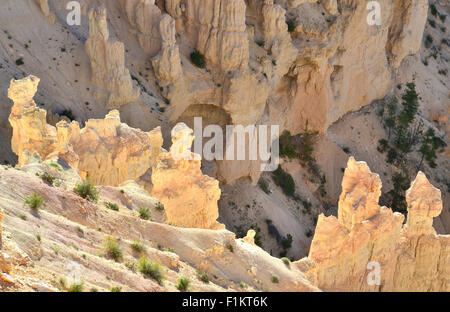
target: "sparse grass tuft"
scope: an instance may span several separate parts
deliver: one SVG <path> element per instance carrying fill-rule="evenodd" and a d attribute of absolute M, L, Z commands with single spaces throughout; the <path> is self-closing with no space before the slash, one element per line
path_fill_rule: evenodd
<path fill-rule="evenodd" d="M 163 268 L 160 264 L 152 262 L 148 260 L 144 257 L 140 257 L 138 264 L 138 269 L 141 273 L 154 279 L 160 284 L 161 284 L 164 278 L 164 272 Z"/>
<path fill-rule="evenodd" d="M 291 262 L 288 258 L 284 257 L 280 259 L 282 260 L 282 262 L 289 267 Z"/>
<path fill-rule="evenodd" d="M 155 209 L 158 211 L 163 211 L 164 209 L 164 205 L 160 202 L 159 202 L 155 205 Z"/>
<path fill-rule="evenodd" d="M 149 220 L 153 219 L 151 217 L 151 213 L 149 209 L 150 208 L 142 207 L 140 208 L 139 208 L 138 212 L 140 216 L 140 218 L 145 220 Z"/>
<path fill-rule="evenodd" d="M 27 216 L 25 214 L 21 213 L 17 215 L 20 219 L 25 220 L 27 220 Z"/>
<path fill-rule="evenodd" d="M 53 185 L 55 178 L 55 177 L 50 174 L 46 172 L 40 175 L 40 177 L 44 183 L 49 184 L 47 185 L 53 186 Z"/>
<path fill-rule="evenodd" d="M 131 244 L 131 246 L 132 250 L 138 253 L 141 253 L 145 251 L 145 246 L 141 243 L 136 241 Z"/>
<path fill-rule="evenodd" d="M 209 276 L 204 272 L 198 271 L 197 273 L 199 280 L 205 283 L 209 283 Z"/>
<path fill-rule="evenodd" d="M 108 209 L 116 211 L 119 211 L 119 206 L 115 203 L 109 202 L 105 202 L 104 204 Z"/>
<path fill-rule="evenodd" d="M 189 287 L 190 281 L 187 277 L 182 277 L 178 279 L 178 281 L 177 286 L 176 286 L 179 291 L 184 291 L 182 292 L 188 291 Z"/>
<path fill-rule="evenodd" d="M 133 272 L 136 272 L 137 271 L 137 267 L 136 263 L 130 262 L 125 262 L 124 264 L 127 268 Z"/>
<path fill-rule="evenodd" d="M 97 188 L 93 185 L 89 179 L 88 179 L 80 184 L 77 184 L 74 189 L 75 193 L 76 193 L 83 198 L 88 200 L 89 201 L 95 202 L 98 200 L 99 196 L 99 192 Z"/>
<path fill-rule="evenodd" d="M 25 202 L 32 210 L 37 211 L 45 204 L 45 202 L 41 195 L 40 195 L 37 193 L 33 193 L 32 195 L 26 198 L 25 197 Z"/>
<path fill-rule="evenodd" d="M 279 279 L 277 275 L 273 274 L 272 273 L 271 279 L 272 283 L 279 283 Z"/>
<path fill-rule="evenodd" d="M 116 239 L 113 238 L 108 236 L 105 242 L 104 247 L 106 251 L 106 255 L 110 258 L 117 262 L 121 260 L 123 258 L 123 254 L 119 243 Z"/>
<path fill-rule="evenodd" d="M 70 285 L 68 289 L 68 292 L 83 292 L 83 283 L 75 283 L 71 285 Z"/>

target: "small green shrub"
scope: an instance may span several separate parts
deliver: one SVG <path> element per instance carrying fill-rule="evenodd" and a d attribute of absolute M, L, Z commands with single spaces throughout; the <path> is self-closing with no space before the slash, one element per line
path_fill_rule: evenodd
<path fill-rule="evenodd" d="M 140 208 L 139 208 L 138 212 L 141 219 L 147 220 L 151 220 L 151 213 L 149 209 L 150 208 L 142 207 Z"/>
<path fill-rule="evenodd" d="M 262 191 L 269 195 L 271 192 L 269 188 L 269 184 L 268 183 L 265 179 L 261 178 L 260 178 L 258 182 L 258 186 L 260 187 Z"/>
<path fill-rule="evenodd" d="M 25 220 L 27 220 L 27 216 L 25 214 L 21 213 L 17 215 L 20 219 Z"/>
<path fill-rule="evenodd" d="M 279 141 L 279 154 L 281 157 L 285 157 L 291 159 L 298 157 L 298 156 L 295 145 L 292 142 L 292 137 L 289 131 L 284 131 L 282 135 L 280 136 Z"/>
<path fill-rule="evenodd" d="M 22 57 L 18 59 L 15 61 L 15 62 L 17 66 L 19 66 L 24 65 L 24 61 Z"/>
<path fill-rule="evenodd" d="M 45 183 L 52 186 L 54 182 L 55 178 L 55 177 L 50 174 L 46 172 L 41 175 L 40 176 L 40 177 L 44 183 Z"/>
<path fill-rule="evenodd" d="M 271 279 L 272 283 L 279 283 L 279 279 L 277 275 L 273 274 L 272 273 Z"/>
<path fill-rule="evenodd" d="M 228 250 L 232 253 L 234 252 L 234 249 L 232 245 L 231 244 L 227 244 L 226 246 Z"/>
<path fill-rule="evenodd" d="M 136 263 L 129 262 L 125 262 L 124 264 L 125 266 L 126 267 L 133 272 L 136 272 L 137 271 L 137 267 Z"/>
<path fill-rule="evenodd" d="M 288 26 L 288 32 L 290 32 L 290 33 L 294 31 L 295 31 L 296 28 L 295 21 L 294 19 L 290 19 L 286 21 L 286 23 Z"/>
<path fill-rule="evenodd" d="M 272 173 L 273 179 L 276 185 L 280 186 L 284 194 L 288 195 L 289 196 L 294 196 L 295 190 L 295 183 L 291 175 L 283 170 L 280 165 L 279 165 L 277 169 Z"/>
<path fill-rule="evenodd" d="M 63 171 L 63 169 L 58 163 L 52 162 L 48 165 L 51 167 L 52 167 L 61 172 Z"/>
<path fill-rule="evenodd" d="M 170 247 L 168 247 L 164 250 L 167 252 L 175 253 L 176 255 L 176 250 L 175 252 L 174 248 Z"/>
<path fill-rule="evenodd" d="M 377 149 L 380 153 L 384 153 L 387 149 L 389 145 L 388 141 L 385 139 L 381 139 L 377 142 L 379 143 L 377 147 Z"/>
<path fill-rule="evenodd" d="M 141 253 L 145 251 L 145 247 L 142 243 L 138 242 L 133 242 L 131 245 L 132 250 L 138 253 Z"/>
<path fill-rule="evenodd" d="M 291 248 L 293 239 L 291 235 L 292 234 L 287 234 L 287 236 L 282 239 L 281 243 L 284 250 L 287 250 Z"/>
<path fill-rule="evenodd" d="M 161 284 L 164 278 L 164 272 L 163 268 L 160 264 L 151 262 L 144 257 L 140 257 L 138 264 L 138 269 L 141 273 L 154 279 L 160 284 Z"/>
<path fill-rule="evenodd" d="M 110 291 L 113 292 L 120 292 L 122 291 L 122 287 L 118 286 L 114 286 L 110 288 Z"/>
<path fill-rule="evenodd" d="M 209 276 L 204 272 L 199 271 L 198 273 L 197 271 L 197 273 L 199 280 L 205 283 L 209 283 Z"/>
<path fill-rule="evenodd" d="M 40 195 L 37 193 L 33 193 L 32 195 L 26 198 L 25 197 L 25 202 L 32 210 L 37 211 L 45 204 L 45 202 L 41 195 Z"/>
<path fill-rule="evenodd" d="M 246 289 L 247 287 L 248 289 L 248 285 L 244 282 L 241 281 L 239 284 L 240 288 Z"/>
<path fill-rule="evenodd" d="M 206 67 L 206 62 L 205 58 L 199 51 L 195 50 L 195 51 L 191 53 L 190 58 L 192 63 L 199 68 L 203 68 L 202 69 Z"/>
<path fill-rule="evenodd" d="M 98 200 L 99 196 L 99 192 L 97 188 L 93 185 L 89 179 L 88 179 L 80 184 L 77 184 L 74 189 L 75 193 L 76 193 L 83 198 L 89 201 L 95 202 Z"/>
<path fill-rule="evenodd" d="M 106 251 L 106 256 L 112 259 L 117 262 L 121 260 L 123 258 L 123 254 L 119 243 L 116 239 L 113 238 L 108 236 L 105 242 L 104 247 Z"/>
<path fill-rule="evenodd" d="M 155 209 L 158 211 L 163 211 L 164 209 L 164 205 L 160 202 L 159 202 L 155 205 Z"/>
<path fill-rule="evenodd" d="M 75 283 L 71 285 L 70 285 L 68 289 L 68 292 L 83 292 L 83 283 Z"/>
<path fill-rule="evenodd" d="M 177 286 L 176 286 L 179 291 L 188 291 L 189 287 L 190 281 L 187 277 L 182 277 L 178 279 L 178 281 Z"/>
<path fill-rule="evenodd" d="M 115 203 L 109 202 L 105 202 L 104 204 L 108 209 L 116 211 L 119 211 L 119 206 Z"/>
<path fill-rule="evenodd" d="M 430 7 L 431 13 L 433 16 L 437 16 L 438 11 L 437 10 L 436 6 L 434 4 L 430 4 Z"/>
<path fill-rule="evenodd" d="M 281 260 L 285 265 L 290 266 L 291 261 L 286 257 L 282 257 L 284 258 L 281 258 Z"/>

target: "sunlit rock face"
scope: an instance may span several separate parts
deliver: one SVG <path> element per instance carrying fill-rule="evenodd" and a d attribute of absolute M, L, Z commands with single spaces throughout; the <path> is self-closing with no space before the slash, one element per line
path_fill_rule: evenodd
<path fill-rule="evenodd" d="M 161 153 L 163 141 L 160 127 L 149 132 L 145 132 L 128 126 L 120 121 L 120 116 L 117 110 L 110 111 L 103 119 L 89 119 L 82 129 L 76 120 L 70 123 L 64 120 L 57 123 L 56 127 L 48 125 L 45 120 L 45 111 L 37 107 L 32 99 L 37 90 L 38 78 L 31 76 L 23 80 L 11 82 L 10 97 L 14 102 L 10 120 L 15 133 L 12 143 L 21 161 L 18 165 L 24 165 L 31 154 L 38 153 L 42 159 L 61 159 L 77 171 L 83 180 L 89 178 L 94 184 L 116 186 L 128 180 L 134 180 L 153 193 L 164 204 L 169 222 L 177 226 L 213 229 L 225 228 L 216 221 L 218 217 L 218 202 L 221 193 L 218 180 L 202 174 L 200 156 L 190 152 L 194 131 L 181 122 L 172 129 L 172 146 L 169 152 Z M 35 113 L 23 121 L 29 110 Z"/>
<path fill-rule="evenodd" d="M 419 50 L 428 8 L 428 1 L 380 1 L 381 25 L 371 23 L 367 3 L 357 0 L 342 2 L 334 0 L 325 1 L 249 0 L 218 1 L 198 0 L 167 0 L 162 7 L 173 18 L 177 35 L 176 43 L 167 45 L 167 32 L 161 30 L 163 47 L 153 62 L 157 79 L 165 88 L 165 94 L 171 103 L 168 113 L 170 120 L 175 124 L 193 109 L 200 104 L 215 106 L 229 116 L 232 125 L 269 124 L 280 125 L 281 132 L 288 129 L 293 135 L 302 132 L 307 121 L 310 128 L 324 133 L 328 127 L 345 114 L 384 97 L 392 88 L 394 74 L 405 57 Z M 223 183 L 230 183 L 242 177 L 250 177 L 254 182 L 260 175 L 254 168 L 260 166 L 243 161 L 231 162 L 217 161 L 217 176 Z M 178 48 L 190 51 L 195 49 L 205 56 L 206 70 L 198 71 L 185 64 L 179 65 Z M 197 115 L 206 118 L 209 110 L 197 110 Z M 219 120 L 209 122 L 219 124 Z"/>
<path fill-rule="evenodd" d="M 2 228 L 1 224 L 3 220 L 3 218 L 4 218 L 2 209 L 0 209 L 0 252 L 2 248 Z"/>
<path fill-rule="evenodd" d="M 175 20 L 166 13 L 161 19 L 159 26 L 162 39 L 162 47 L 159 53 L 152 61 L 156 76 L 164 85 L 175 83 L 182 77 L 183 73 L 180 56 L 179 48 L 176 42 L 175 35 L 176 35 L 175 24 Z"/>
<path fill-rule="evenodd" d="M 182 123 L 178 123 L 172 130 L 172 146 L 169 152 L 161 154 L 158 163 L 152 173 L 152 180 L 153 186 L 152 195 L 158 198 L 164 205 L 168 220 L 168 222 L 177 226 L 210 229 L 218 229 L 225 227 L 216 221 L 219 215 L 217 203 L 221 193 L 218 181 L 201 173 L 201 161 L 198 156 L 190 151 L 193 138 L 192 134 L 192 130 Z"/>
<path fill-rule="evenodd" d="M 303 259 L 296 263 L 307 272 L 308 277 L 322 290 L 373 291 L 449 291 L 450 235 L 437 235 L 432 226 L 432 219 L 440 214 L 442 209 L 441 192 L 431 185 L 423 173 L 419 172 L 407 193 L 408 213 L 407 222 L 403 226 L 404 216 L 398 213 L 393 213 L 389 208 L 377 206 L 381 185 L 378 175 L 372 173 L 365 162 L 357 162 L 351 157 L 344 176 L 339 206 L 339 218 L 319 216 L 314 238 L 312 242 L 308 259 Z"/>
<path fill-rule="evenodd" d="M 26 162 L 28 158 L 24 151 L 27 150 L 31 153 L 38 152 L 43 158 L 50 156 L 56 152 L 56 129 L 46 123 L 46 111 L 37 107 L 33 99 L 37 89 L 40 79 L 34 76 L 30 76 L 20 80 L 12 80 L 8 92 L 8 96 L 14 103 L 9 117 L 9 121 L 13 129 L 11 144 L 13 152 L 18 156 L 18 166 L 22 165 Z"/>
<path fill-rule="evenodd" d="M 105 106 L 109 108 L 116 108 L 128 103 L 137 101 L 139 98 L 139 89 L 134 86 L 129 72 L 125 65 L 125 48 L 123 43 L 118 41 L 110 40 L 107 22 L 107 14 L 104 5 L 89 11 L 89 37 L 86 42 L 86 51 L 90 58 L 91 64 L 91 79 L 93 84 L 106 93 L 103 97 L 105 98 Z"/>
<path fill-rule="evenodd" d="M 120 121 L 119 111 L 112 110 L 104 119 L 91 119 L 87 121 L 85 127 L 80 129 L 79 123 L 75 121 L 70 123 L 64 120 L 60 121 L 55 127 L 47 124 L 46 119 L 46 111 L 37 107 L 33 100 L 39 81 L 37 77 L 31 76 L 21 80 L 12 80 L 8 95 L 14 102 L 9 119 L 13 130 L 12 144 L 13 150 L 18 156 L 18 166 L 25 165 L 31 154 L 38 153 L 43 160 L 59 158 L 78 171 L 83 178 L 90 178 L 95 184 L 116 186 L 128 180 L 138 180 L 147 173 L 156 162 L 163 142 L 161 131 L 159 127 L 149 132 L 145 132 L 139 129 L 132 128 Z"/>
<path fill-rule="evenodd" d="M 148 132 L 144 132 L 138 129 L 132 128 L 121 122 L 118 110 L 113 110 L 102 119 L 91 119 L 87 121 L 85 127 L 80 129 L 78 123 L 74 122 L 68 124 L 65 120 L 57 124 L 57 131 L 61 140 L 61 158 L 67 161 L 70 165 L 78 170 L 82 178 L 90 178 L 95 184 L 116 186 L 128 180 L 139 180 L 155 163 L 162 145 L 162 136 L 159 128 Z M 70 136 L 69 140 L 63 139 Z M 158 147 L 152 144 L 160 144 Z"/>
<path fill-rule="evenodd" d="M 321 1 L 327 13 L 321 16 L 319 4 L 306 3 L 295 7 L 297 27 L 293 33 L 294 41 L 303 53 L 297 59 L 295 68 L 297 89 L 295 99 L 289 109 L 296 118 L 288 121 L 287 127 L 294 133 L 299 132 L 307 119 L 314 129 L 323 131 L 347 112 L 356 110 L 373 101 L 384 97 L 392 87 L 393 75 L 405 57 L 418 52 L 420 47 L 427 15 L 428 0 L 415 1 L 405 0 L 397 1 L 379 0 L 381 21 L 379 25 L 373 24 L 369 14 L 375 10 L 367 10 L 367 2 L 354 0 L 337 3 L 337 8 L 332 1 Z M 303 122 L 298 123 L 299 114 Z"/>
<path fill-rule="evenodd" d="M 159 27 L 159 23 L 161 18 L 161 11 L 155 4 L 155 0 L 148 0 L 144 1 L 140 0 L 120 0 L 120 3 L 130 24 L 137 32 L 138 41 L 144 52 L 151 56 L 153 56 L 157 54 L 161 47 L 161 35 Z"/>

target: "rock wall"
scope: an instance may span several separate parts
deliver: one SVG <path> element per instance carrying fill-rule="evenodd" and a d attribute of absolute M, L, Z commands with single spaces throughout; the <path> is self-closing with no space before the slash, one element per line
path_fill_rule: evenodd
<path fill-rule="evenodd" d="M 438 216 L 442 209 L 441 192 L 432 186 L 423 173 L 419 172 L 407 193 L 408 213 L 406 224 L 403 224 L 404 216 L 399 213 L 393 213 L 391 209 L 378 206 L 378 199 L 380 195 L 381 183 L 378 175 L 371 172 L 365 162 L 357 162 L 350 157 L 342 184 L 343 191 L 340 198 L 338 217 L 320 215 L 308 257 L 295 263 L 304 270 L 310 280 L 322 290 L 337 291 L 450 291 L 450 235 L 437 235 L 432 225 L 433 218 Z M 377 282 L 377 272 L 379 277 Z"/>
<path fill-rule="evenodd" d="M 4 216 L 3 215 L 3 211 L 4 210 L 0 209 L 0 252 L 2 248 L 2 228 L 1 224 L 3 220 Z"/>
<path fill-rule="evenodd" d="M 219 124 L 220 120 L 214 121 L 208 109 L 199 110 L 198 105 L 213 105 L 230 117 L 230 123 L 243 125 L 258 124 L 280 124 L 280 133 L 285 129 L 294 134 L 301 133 L 307 121 L 310 128 L 324 133 L 329 126 L 345 114 L 383 97 L 391 90 L 395 72 L 406 55 L 416 53 L 420 47 L 428 5 L 426 0 L 417 1 L 403 0 L 394 1 L 386 0 L 379 1 L 381 8 L 381 25 L 371 25 L 367 22 L 370 11 L 366 7 L 367 3 L 358 0 L 336 1 L 273 1 L 237 0 L 229 1 L 215 0 L 166 0 L 162 6 L 175 21 L 178 42 L 172 41 L 172 59 L 162 66 L 154 62 L 156 76 L 169 91 L 165 93 L 171 104 L 168 112 L 171 122 L 186 121 L 183 117 L 194 113 L 205 118 L 210 117 L 208 122 Z M 254 170 L 260 165 L 244 161 L 233 162 L 218 161 L 217 177 L 226 184 L 246 175 L 256 181 L 260 175 Z M 206 70 L 194 71 L 186 64 L 179 66 L 176 45 L 183 51 L 197 50 L 205 56 Z M 170 72 L 180 78 L 170 81 Z M 168 54 L 163 50 L 160 55 Z"/>
<path fill-rule="evenodd" d="M 161 19 L 159 26 L 160 32 L 162 39 L 162 45 L 161 50 L 158 54 L 152 61 L 156 76 L 163 86 L 165 86 L 178 83 L 183 77 L 183 71 L 181 63 L 181 59 L 178 44 L 177 46 L 176 39 L 175 20 L 165 13 Z"/>
<path fill-rule="evenodd" d="M 192 130 L 182 123 L 178 123 L 172 130 L 172 146 L 169 152 L 161 154 L 158 164 L 153 170 L 152 175 L 152 180 L 153 186 L 152 195 L 158 198 L 164 205 L 169 223 L 178 226 L 192 228 L 221 229 L 226 228 L 216 221 L 219 216 L 218 207 L 218 203 L 221 193 L 219 186 L 219 182 L 213 178 L 202 174 L 201 169 L 201 161 L 198 155 L 190 152 L 193 139 Z"/>
<path fill-rule="evenodd" d="M 119 113 L 116 109 L 108 113 L 104 119 L 89 119 L 82 129 L 76 120 L 70 123 L 65 120 L 58 122 L 55 127 L 48 125 L 45 120 L 45 110 L 37 108 L 32 98 L 37 90 L 39 79 L 31 76 L 22 80 L 12 80 L 9 95 L 14 102 L 10 118 L 14 133 L 12 140 L 13 151 L 19 156 L 19 166 L 26 165 L 32 154 L 38 153 L 43 160 L 52 159 L 61 159 L 78 172 L 82 179 L 88 178 L 96 185 L 118 186 L 127 180 L 133 180 L 154 194 L 164 204 L 169 222 L 177 226 L 216 229 L 221 229 L 225 227 L 216 221 L 218 217 L 218 202 L 221 193 L 218 180 L 202 174 L 199 156 L 190 152 L 193 138 L 191 129 L 181 122 L 172 129 L 172 146 L 170 152 L 161 153 L 163 141 L 160 126 L 148 132 L 133 128 L 121 122 Z"/>
<path fill-rule="evenodd" d="M 138 101 L 140 93 L 139 89 L 134 86 L 129 72 L 125 65 L 125 49 L 123 43 L 115 40 L 110 40 L 107 22 L 106 8 L 102 5 L 96 9 L 89 10 L 89 37 L 86 42 L 85 46 L 91 62 L 91 75 L 92 83 L 100 89 L 98 96 L 100 98 L 105 98 L 105 105 L 109 108 L 117 108 L 125 104 Z"/>
<path fill-rule="evenodd" d="M 26 164 L 31 154 L 38 153 L 43 160 L 59 158 L 78 171 L 81 177 L 85 178 L 89 177 L 95 184 L 117 186 L 127 180 L 140 180 L 156 162 L 163 142 L 160 127 L 148 132 L 132 128 L 120 121 L 119 111 L 115 110 L 111 111 L 104 119 L 91 119 L 87 121 L 84 128 L 80 128 L 79 122 L 74 121 L 70 123 L 64 120 L 60 121 L 56 127 L 46 124 L 46 111 L 37 107 L 32 98 L 37 90 L 39 79 L 33 76 L 20 80 L 12 80 L 9 92 L 9 98 L 14 102 L 9 119 L 13 130 L 12 144 L 13 150 L 18 156 L 18 167 Z"/>
<path fill-rule="evenodd" d="M 48 0 L 35 0 L 36 2 L 40 7 L 43 14 L 49 23 L 54 24 L 56 20 L 54 13 L 50 12 L 50 8 L 48 2 Z"/>
<path fill-rule="evenodd" d="M 144 51 L 151 56 L 155 56 L 161 48 L 161 35 L 159 27 L 159 23 L 161 18 L 161 11 L 155 4 L 155 0 L 121 0 L 120 3 L 130 24 L 136 31 L 139 42 Z"/>
<path fill-rule="evenodd" d="M 113 110 L 102 119 L 91 119 L 87 121 L 85 127 L 81 129 L 76 121 L 69 124 L 65 121 L 61 121 L 56 125 L 58 135 L 59 157 L 79 172 L 80 176 L 84 179 L 89 177 L 95 184 L 117 186 L 128 180 L 138 180 L 147 173 L 156 162 L 162 145 L 162 135 L 159 127 L 147 133 L 140 130 L 132 128 L 121 122 L 118 110 Z"/>
<path fill-rule="evenodd" d="M 33 99 L 37 89 L 40 79 L 34 76 L 30 76 L 20 80 L 11 80 L 10 86 L 8 90 L 8 96 L 14 103 L 9 117 L 9 121 L 13 129 L 13 133 L 11 143 L 12 150 L 18 157 L 18 166 L 25 164 L 28 158 L 26 151 L 27 150 L 31 153 L 37 152 L 44 158 L 51 156 L 56 152 L 56 129 L 46 123 L 46 111 L 37 107 Z"/>

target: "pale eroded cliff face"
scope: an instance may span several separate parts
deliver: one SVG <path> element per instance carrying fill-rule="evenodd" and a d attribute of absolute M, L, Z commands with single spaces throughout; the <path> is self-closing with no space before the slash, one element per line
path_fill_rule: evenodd
<path fill-rule="evenodd" d="M 423 173 L 419 172 L 407 193 L 408 213 L 407 222 L 403 226 L 404 216 L 398 213 L 393 213 L 391 209 L 378 206 L 378 199 L 380 195 L 381 183 L 378 175 L 371 172 L 365 162 L 357 162 L 350 157 L 342 184 L 343 191 L 339 203 L 339 217 L 320 215 L 308 257 L 296 262 L 306 272 L 308 277 L 322 290 L 356 291 L 449 291 L 450 235 L 437 235 L 432 225 L 433 218 L 438 216 L 442 209 L 441 192 L 430 184 Z M 371 272 L 378 269 L 380 279 L 377 283 Z"/>
<path fill-rule="evenodd" d="M 32 98 L 37 90 L 39 79 L 33 76 L 20 80 L 12 80 L 9 96 L 14 102 L 10 118 L 14 133 L 12 140 L 13 151 L 19 156 L 19 166 L 26 165 L 31 156 L 36 152 L 43 160 L 54 159 L 61 159 L 78 172 L 83 179 L 89 178 L 95 185 L 118 186 L 129 180 L 133 180 L 148 190 L 153 190 L 154 195 L 159 198 L 166 208 L 168 221 L 178 226 L 218 229 L 224 227 L 216 221 L 218 217 L 218 201 L 220 197 L 219 181 L 202 174 L 200 167 L 202 163 L 198 156 L 190 152 L 192 141 L 192 130 L 182 123 L 178 124 L 172 131 L 172 147 L 169 153 L 162 153 L 163 138 L 159 127 L 147 132 L 130 127 L 120 121 L 120 116 L 118 110 L 113 110 L 102 119 L 89 119 L 82 129 L 77 121 L 69 123 L 64 120 L 57 123 L 56 127 L 47 124 L 45 120 L 45 111 L 37 107 Z M 174 156 L 177 151 L 182 154 L 177 154 L 180 158 Z"/>
<path fill-rule="evenodd" d="M 34 102 L 33 97 L 37 91 L 39 82 L 39 78 L 32 76 L 19 80 L 12 80 L 8 92 L 8 96 L 14 103 L 9 117 L 9 121 L 13 129 L 13 133 L 11 142 L 12 150 L 18 157 L 18 165 L 21 166 L 27 162 L 27 154 L 23 152 L 27 150 L 32 153 L 37 152 L 44 158 L 51 155 L 56 152 L 56 129 L 46 123 L 46 111 L 38 108 Z"/>
<path fill-rule="evenodd" d="M 397 70 L 405 57 L 418 51 L 427 15 L 428 0 L 381 0 L 381 25 L 369 25 L 367 18 L 371 11 L 366 8 L 367 3 L 359 0 L 296 1 L 286 0 L 160 0 L 120 0 L 115 4 L 105 3 L 105 6 L 92 10 L 89 15 L 89 37 L 85 46 L 90 59 L 91 80 L 96 87 L 93 91 L 96 106 L 118 108 L 143 100 L 147 95 L 164 98 L 168 105 L 165 114 L 173 125 L 181 121 L 192 127 L 193 116 L 202 116 L 206 124 L 223 124 L 223 120 L 235 125 L 266 124 L 280 125 L 280 133 L 287 129 L 294 135 L 302 132 L 308 120 L 309 128 L 324 133 L 329 126 L 345 114 L 384 97 L 392 88 Z M 259 177 L 260 161 L 243 161 L 231 162 L 218 160 L 216 177 L 226 184 L 248 176 L 255 184 Z M 142 93 L 135 87 L 125 63 L 124 44 L 109 37 L 105 7 L 113 14 L 109 20 L 116 35 L 129 45 L 130 57 L 137 54 L 146 55 L 145 67 L 151 74 L 136 68 L 136 62 L 127 58 L 127 64 L 137 80 L 147 80 Z M 206 68 L 196 68 L 188 58 L 195 49 L 205 56 Z M 58 14 L 62 6 L 39 0 L 44 15 Z M 131 124 L 132 120 L 141 120 L 136 112 L 121 113 L 130 125 L 142 127 L 141 121 Z M 95 5 L 89 1 L 81 0 L 83 12 Z M 126 41 L 125 34 L 136 39 Z M 115 14 L 125 17 L 119 20 Z M 135 40 L 139 48 L 133 46 Z"/>
<path fill-rule="evenodd" d="M 139 97 L 139 90 L 134 86 L 129 72 L 125 65 L 125 48 L 123 43 L 115 40 L 110 40 L 108 30 L 106 9 L 103 5 L 95 9 L 90 10 L 89 15 L 89 37 L 86 42 L 86 51 L 90 58 L 91 64 L 91 75 L 92 83 L 100 89 L 98 96 L 100 98 L 105 98 L 106 107 L 111 108 L 117 108 L 125 104 L 138 101 Z"/>
<path fill-rule="evenodd" d="M 162 153 L 156 166 L 153 170 L 151 178 L 153 184 L 152 195 L 158 198 L 164 205 L 168 220 L 172 224 L 180 227 L 214 229 L 222 229 L 226 227 L 216 221 L 219 216 L 217 203 L 220 197 L 221 193 L 219 186 L 219 182 L 215 179 L 202 174 L 201 169 L 201 161 L 198 155 L 190 152 L 190 148 L 193 141 L 192 130 L 182 123 L 175 125 L 172 131 L 172 145 L 171 150 L 167 153 Z"/>
<path fill-rule="evenodd" d="M 170 40 L 170 50 L 163 47 L 159 55 L 153 63 L 157 78 L 165 88 L 164 95 L 172 102 L 168 114 L 172 122 L 183 121 L 192 126 L 192 114 L 203 117 L 210 123 L 220 124 L 222 116 L 228 116 L 231 124 L 277 124 L 294 134 L 301 133 L 307 121 L 310 128 L 323 132 L 334 122 L 348 112 L 358 109 L 374 100 L 382 98 L 391 90 L 395 72 L 405 56 L 418 52 L 427 15 L 428 1 L 381 1 L 381 25 L 369 25 L 367 16 L 370 12 L 363 1 L 256 1 L 252 0 L 214 1 L 201 0 L 191 1 L 168 0 L 163 7 L 175 21 L 178 40 Z M 224 182 L 231 182 L 241 177 L 248 176 L 255 182 L 258 178 L 259 161 L 240 161 L 234 162 L 218 161 L 217 177 Z M 197 70 L 186 64 L 180 65 L 178 44 L 185 51 L 195 49 L 205 56 L 207 70 Z M 216 107 L 218 119 L 211 118 L 211 106 Z"/>
<path fill-rule="evenodd" d="M 103 119 L 92 119 L 86 122 L 85 127 L 80 129 L 79 123 L 75 121 L 69 123 L 63 119 L 55 127 L 47 124 L 46 119 L 46 111 L 37 107 L 33 100 L 39 81 L 37 77 L 31 76 L 18 81 L 12 80 L 9 92 L 9 96 L 14 102 L 10 117 L 10 122 L 13 129 L 12 146 L 19 159 L 18 166 L 26 164 L 30 155 L 38 153 L 43 160 L 61 158 L 84 178 L 88 177 L 96 184 L 116 186 L 130 179 L 138 181 L 156 162 L 163 142 L 160 128 L 147 132 L 132 128 L 121 122 L 118 111 L 112 111 Z"/>

